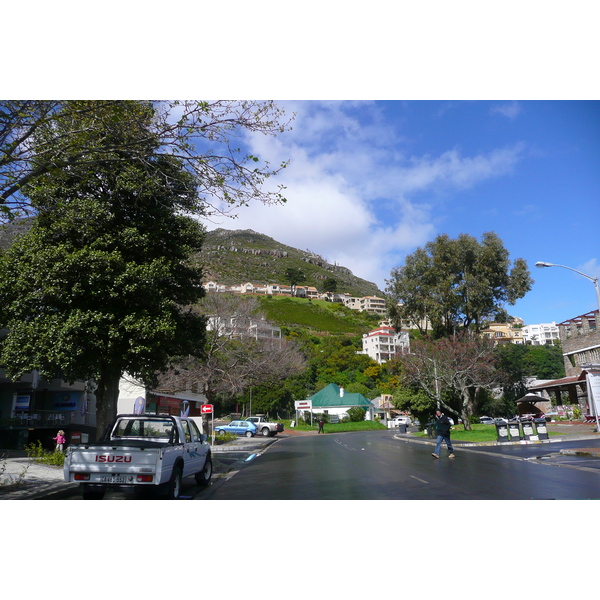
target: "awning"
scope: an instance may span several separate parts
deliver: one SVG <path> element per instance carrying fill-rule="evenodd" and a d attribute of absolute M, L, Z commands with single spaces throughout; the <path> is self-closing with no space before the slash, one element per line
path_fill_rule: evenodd
<path fill-rule="evenodd" d="M 518 403 L 527 402 L 533 404 L 537 402 L 547 402 L 549 401 L 545 398 L 536 394 L 530 393 L 528 393 L 523 397 L 515 401 L 518 405 Z"/>

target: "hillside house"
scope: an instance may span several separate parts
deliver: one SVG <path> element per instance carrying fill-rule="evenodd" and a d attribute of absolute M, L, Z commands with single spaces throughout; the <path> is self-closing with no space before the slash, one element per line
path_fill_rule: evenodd
<path fill-rule="evenodd" d="M 367 312 L 373 314 L 386 315 L 387 313 L 386 301 L 384 299 L 373 296 L 366 296 L 361 298 L 355 297 L 347 297 L 342 300 L 347 307 L 354 310 Z"/>
<path fill-rule="evenodd" d="M 535 324 L 524 326 L 522 329 L 522 335 L 525 344 L 532 345 L 539 345 L 552 344 L 554 341 L 559 339 L 559 329 L 555 322 L 551 323 Z"/>
<path fill-rule="evenodd" d="M 496 344 L 505 344 L 509 343 L 520 344 L 524 344 L 522 329 L 523 321 L 520 319 L 515 319 L 515 321 L 508 323 L 492 323 L 485 329 L 481 333 L 483 337 L 493 339 Z"/>
<path fill-rule="evenodd" d="M 384 363 L 392 358 L 398 353 L 410 352 L 409 334 L 405 331 L 396 332 L 394 328 L 388 325 L 381 324 L 378 328 L 363 335 L 362 342 L 362 353 L 367 355 L 380 364 Z"/>

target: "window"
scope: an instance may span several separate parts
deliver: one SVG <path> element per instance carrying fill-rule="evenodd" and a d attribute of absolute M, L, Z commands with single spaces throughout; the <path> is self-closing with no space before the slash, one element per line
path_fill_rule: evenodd
<path fill-rule="evenodd" d="M 182 426 L 184 433 L 184 439 L 186 443 L 190 443 L 192 441 L 192 437 L 188 421 L 184 421 L 182 422 Z"/>

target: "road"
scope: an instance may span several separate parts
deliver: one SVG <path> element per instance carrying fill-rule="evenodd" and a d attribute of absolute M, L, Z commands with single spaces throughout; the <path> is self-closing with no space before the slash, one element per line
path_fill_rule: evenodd
<path fill-rule="evenodd" d="M 600 459 L 562 456 L 559 449 L 570 446 L 581 446 L 581 442 L 507 446 L 457 447 L 455 459 L 449 459 L 445 450 L 438 461 L 431 456 L 432 445 L 404 441 L 388 430 L 339 434 L 306 436 L 282 439 L 226 480 L 197 495 L 198 499 L 219 500 L 371 500 L 379 499 L 434 500 L 584 499 L 600 499 Z M 600 440 L 585 443 L 598 446 Z"/>

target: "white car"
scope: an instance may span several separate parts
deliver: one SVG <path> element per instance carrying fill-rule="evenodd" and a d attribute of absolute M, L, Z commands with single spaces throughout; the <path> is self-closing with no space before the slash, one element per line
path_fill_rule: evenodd
<path fill-rule="evenodd" d="M 481 416 L 479 419 L 480 423 L 482 424 L 493 425 L 495 420 L 490 417 L 486 416 Z"/>
<path fill-rule="evenodd" d="M 408 426 L 410 426 L 412 422 L 411 421 L 410 417 L 402 415 L 400 415 L 395 417 L 392 419 L 392 423 L 395 427 L 401 424 Z"/>

